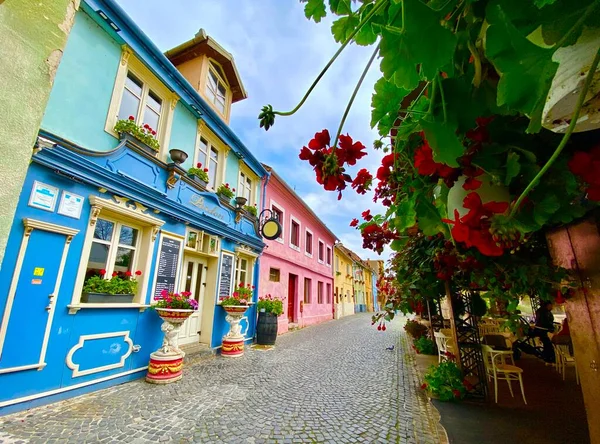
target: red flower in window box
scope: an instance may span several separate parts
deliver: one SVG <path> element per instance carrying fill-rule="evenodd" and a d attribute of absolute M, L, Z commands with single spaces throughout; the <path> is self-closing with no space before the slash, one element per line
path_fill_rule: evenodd
<path fill-rule="evenodd" d="M 134 116 L 130 116 L 129 115 L 128 120 L 134 121 L 135 120 Z"/>

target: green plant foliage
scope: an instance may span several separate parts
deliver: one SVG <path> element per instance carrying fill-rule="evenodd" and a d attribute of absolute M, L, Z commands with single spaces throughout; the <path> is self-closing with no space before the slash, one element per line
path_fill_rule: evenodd
<path fill-rule="evenodd" d="M 418 339 L 426 335 L 427 331 L 427 327 L 420 323 L 416 321 L 411 320 L 407 320 L 406 325 L 405 323 L 404 329 L 409 335 L 415 339 Z"/>
<path fill-rule="evenodd" d="M 137 126 L 132 116 L 127 119 L 118 120 L 114 127 L 114 131 L 120 134 L 122 133 L 126 133 L 131 135 L 156 151 L 160 150 L 160 144 L 156 138 L 156 131 L 148 126 L 148 124 Z"/>
<path fill-rule="evenodd" d="M 257 305 L 258 310 L 260 311 L 264 310 L 266 313 L 270 313 L 279 316 L 283 313 L 283 301 L 285 298 L 274 297 L 269 294 L 259 297 Z"/>
<path fill-rule="evenodd" d="M 86 279 L 82 291 L 84 293 L 100 293 L 117 295 L 120 294 L 137 294 L 137 287 L 138 283 L 134 276 L 130 274 L 128 275 L 123 274 L 122 276 L 117 274 L 113 275 L 110 279 L 104 279 L 104 274 L 91 276 Z M 141 272 L 137 272 L 137 273 L 141 274 Z"/>
<path fill-rule="evenodd" d="M 442 401 L 457 401 L 462 399 L 466 393 L 466 390 L 462 373 L 455 363 L 450 361 L 445 361 L 437 365 L 430 366 L 424 377 L 425 382 L 421 387 L 427 390 L 430 394 Z"/>
<path fill-rule="evenodd" d="M 244 207 L 243 207 L 246 212 L 256 217 L 258 214 L 258 210 L 256 206 L 254 205 L 244 205 Z"/>
<path fill-rule="evenodd" d="M 421 337 L 413 341 L 413 345 L 417 353 L 427 355 L 437 355 L 437 350 L 434 342 L 430 339 L 425 336 L 421 336 Z"/>
<path fill-rule="evenodd" d="M 230 188 L 229 183 L 224 183 L 226 184 L 222 184 L 216 189 L 216 193 L 221 195 L 228 199 L 232 199 L 235 195 L 235 188 Z"/>

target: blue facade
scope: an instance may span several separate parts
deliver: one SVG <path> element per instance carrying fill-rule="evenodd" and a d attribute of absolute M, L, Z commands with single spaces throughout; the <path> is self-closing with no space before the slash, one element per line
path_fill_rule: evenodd
<path fill-rule="evenodd" d="M 223 295 L 222 261 L 225 254 L 249 259 L 248 275 L 258 284 L 259 257 L 264 245 L 258 233 L 256 220 L 246 215 L 237 218 L 236 209 L 186 176 L 185 169 L 192 165 L 199 120 L 231 150 L 221 180 L 234 182 L 238 176 L 238 158 L 263 182 L 256 183 L 257 203 L 267 174 L 259 162 L 164 56 L 112 1 L 84 0 L 79 11 L 61 63 L 17 209 L 0 272 L 0 415 L 144 376 L 151 353 L 158 348 L 162 340 L 159 317 L 149 308 L 167 264 L 173 265 L 173 291 L 183 289 L 184 257 L 196 258 L 205 264 L 201 342 L 216 349 L 228 328 L 223 310 L 217 305 L 219 294 Z M 173 108 L 167 145 L 188 152 L 188 161 L 180 166 L 146 152 L 131 142 L 121 141 L 104 129 L 124 45 L 179 99 Z M 80 298 L 88 261 L 92 261 L 97 221 L 105 219 L 137 227 L 136 265 L 143 273 L 138 278 L 138 293 L 132 302 L 89 303 Z M 187 248 L 191 229 L 212 243 L 208 250 Z M 173 238 L 179 245 L 174 263 L 165 262 L 164 240 Z M 246 338 L 254 337 L 255 310 L 247 310 Z M 119 242 L 113 246 L 117 257 L 128 249 Z M 97 11 L 101 10 L 119 30 L 113 30 Z M 236 262 L 229 278 L 236 277 Z"/>

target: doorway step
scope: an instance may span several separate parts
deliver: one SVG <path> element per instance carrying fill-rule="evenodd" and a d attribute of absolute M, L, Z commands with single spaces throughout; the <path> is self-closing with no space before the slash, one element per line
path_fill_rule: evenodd
<path fill-rule="evenodd" d="M 181 350 L 185 352 L 184 364 L 190 364 L 195 363 L 202 360 L 211 358 L 215 356 L 215 351 L 205 344 L 197 343 L 192 344 L 188 344 L 180 346 Z"/>

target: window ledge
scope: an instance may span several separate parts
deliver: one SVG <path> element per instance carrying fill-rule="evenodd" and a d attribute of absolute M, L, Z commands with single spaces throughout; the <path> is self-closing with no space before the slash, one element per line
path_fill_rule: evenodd
<path fill-rule="evenodd" d="M 69 310 L 69 314 L 75 314 L 81 309 L 103 309 L 110 308 L 108 309 L 127 308 L 134 308 L 139 309 L 140 312 L 144 312 L 144 311 L 151 306 L 149 304 L 129 303 L 82 303 L 78 304 L 71 304 L 67 305 Z"/>

